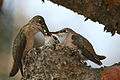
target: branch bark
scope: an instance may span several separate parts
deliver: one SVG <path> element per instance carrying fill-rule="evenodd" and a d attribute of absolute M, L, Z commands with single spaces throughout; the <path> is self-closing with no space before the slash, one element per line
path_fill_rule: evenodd
<path fill-rule="evenodd" d="M 73 10 L 71 11 L 77 12 L 77 13 L 85 16 L 86 17 L 88 18 L 85 20 L 90 19 L 95 22 L 97 21 L 101 24 L 105 25 L 104 30 L 108 31 L 106 32 L 111 32 L 113 36 L 116 33 L 120 34 L 120 0 L 50 0 L 50 1 L 59 5 L 61 5 L 67 8 Z"/>
<path fill-rule="evenodd" d="M 38 49 L 34 49 L 29 52 L 26 56 L 24 60 L 24 75 L 21 80 L 114 80 L 112 79 L 116 80 L 120 79 L 120 65 L 118 64 L 114 65 L 110 67 L 100 68 L 92 68 L 87 66 L 81 62 L 80 57 L 78 51 L 75 50 L 67 47 L 58 48 L 56 51 L 53 47 L 44 46 Z"/>

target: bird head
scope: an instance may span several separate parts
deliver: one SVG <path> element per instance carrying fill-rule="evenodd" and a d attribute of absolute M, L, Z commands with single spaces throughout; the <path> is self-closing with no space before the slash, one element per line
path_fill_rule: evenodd
<path fill-rule="evenodd" d="M 60 30 L 55 32 L 50 32 L 50 33 L 58 35 L 66 35 L 70 33 L 75 33 L 72 29 L 68 28 L 64 28 Z"/>
<path fill-rule="evenodd" d="M 64 28 L 60 30 L 55 32 L 51 32 L 49 33 L 56 34 L 58 36 L 61 42 L 65 40 L 70 33 L 75 33 L 72 29 L 68 28 Z"/>
<path fill-rule="evenodd" d="M 45 34 L 46 32 L 49 37 L 51 34 L 48 29 L 44 19 L 42 16 L 37 16 L 33 17 L 30 21 L 29 24 L 32 24 L 34 29 L 35 29 L 42 32 L 45 36 L 47 34 Z"/>

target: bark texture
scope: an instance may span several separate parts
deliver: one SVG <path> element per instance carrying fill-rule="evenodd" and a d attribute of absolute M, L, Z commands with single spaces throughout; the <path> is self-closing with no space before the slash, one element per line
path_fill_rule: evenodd
<path fill-rule="evenodd" d="M 111 32 L 113 36 L 116 33 L 120 34 L 120 0 L 50 0 L 50 1 L 59 5 L 61 5 L 67 8 L 73 10 L 71 11 L 78 12 L 76 13 L 86 16 L 84 17 L 88 17 L 84 20 L 90 19 L 95 22 L 97 21 L 98 22 L 101 24 L 105 25 L 104 30 L 107 32 Z"/>
<path fill-rule="evenodd" d="M 26 56 L 24 60 L 24 75 L 21 80 L 114 80 L 110 78 L 108 78 L 109 75 L 113 75 L 111 76 L 114 77 L 118 78 L 119 75 L 114 76 L 113 73 L 109 73 L 112 72 L 114 72 L 114 74 L 120 74 L 120 68 L 119 68 L 117 63 L 117 68 L 116 65 L 111 67 L 102 68 L 96 69 L 98 68 L 92 68 L 87 66 L 87 65 L 80 61 L 80 57 L 78 51 L 71 49 L 67 47 L 63 47 L 59 48 L 59 45 L 56 50 L 54 47 L 42 46 L 44 47 L 42 47 L 38 49 L 34 49 L 29 52 Z M 116 80 L 120 80 L 118 79 L 113 79 Z M 114 69 L 111 69 L 112 68 Z"/>
<path fill-rule="evenodd" d="M 119 63 L 117 64 L 116 64 L 112 66 L 104 68 L 101 72 L 101 79 L 104 80 L 120 80 L 120 63 Z"/>

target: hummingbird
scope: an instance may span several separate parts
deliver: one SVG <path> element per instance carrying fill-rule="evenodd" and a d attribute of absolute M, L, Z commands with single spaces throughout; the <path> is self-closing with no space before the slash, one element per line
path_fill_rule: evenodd
<path fill-rule="evenodd" d="M 34 47 L 35 37 L 39 31 L 40 32 L 44 34 L 43 35 L 47 36 L 45 35 L 49 36 L 52 34 L 50 33 L 49 32 L 49 31 L 46 25 L 43 17 L 38 15 L 34 17 L 27 23 L 29 24 L 27 24 L 21 28 L 15 39 L 13 43 L 13 51 L 12 49 L 14 64 L 13 62 L 13 66 L 9 75 L 11 77 L 15 76 L 19 70 L 20 69 L 21 74 L 23 77 L 23 70 L 22 63 L 24 55 L 25 54 L 27 54 L 30 49 Z"/>
<path fill-rule="evenodd" d="M 60 42 L 56 36 L 52 35 L 50 36 L 45 36 L 45 45 L 48 46 L 54 46 L 55 48 L 56 44 L 60 43 Z"/>
<path fill-rule="evenodd" d="M 50 36 L 41 34 L 41 32 L 39 32 L 35 35 L 34 39 L 35 38 L 34 42 L 34 46 L 35 48 L 40 47 L 45 45 L 46 46 L 54 46 L 59 43 L 59 41 L 57 37 L 51 34 Z"/>
<path fill-rule="evenodd" d="M 84 58 L 82 59 L 85 60 L 89 60 L 99 65 L 102 65 L 102 62 L 99 60 L 102 60 L 106 58 L 106 57 L 101 55 L 97 55 L 93 48 L 92 44 L 84 37 L 81 35 L 72 30 L 73 29 L 68 28 L 64 28 L 64 29 L 54 32 L 50 32 L 53 34 L 56 34 L 58 37 L 60 41 L 60 43 L 64 45 L 74 49 L 78 49 L 81 53 Z"/>

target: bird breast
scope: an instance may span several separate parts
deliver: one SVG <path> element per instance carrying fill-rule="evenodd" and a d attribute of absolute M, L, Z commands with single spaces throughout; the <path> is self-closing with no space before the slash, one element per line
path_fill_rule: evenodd
<path fill-rule="evenodd" d="M 34 48 L 43 46 L 45 43 L 45 38 L 43 34 L 41 33 L 43 32 L 39 32 L 35 34 L 34 37 Z"/>
<path fill-rule="evenodd" d="M 66 33 L 58 33 L 57 35 L 59 38 L 60 43 L 63 43 L 66 39 L 68 36 L 68 34 Z"/>
<path fill-rule="evenodd" d="M 73 43 L 72 36 L 74 34 L 68 33 L 64 34 L 66 33 L 59 33 L 58 35 L 60 42 L 60 43 L 64 44 L 64 45 L 69 47 L 72 48 L 78 48 L 74 45 L 73 45 L 72 41 Z"/>
<path fill-rule="evenodd" d="M 45 45 L 50 46 L 52 46 L 58 43 L 59 43 L 59 41 L 53 38 L 53 34 L 52 36 L 46 36 L 45 39 Z"/>

